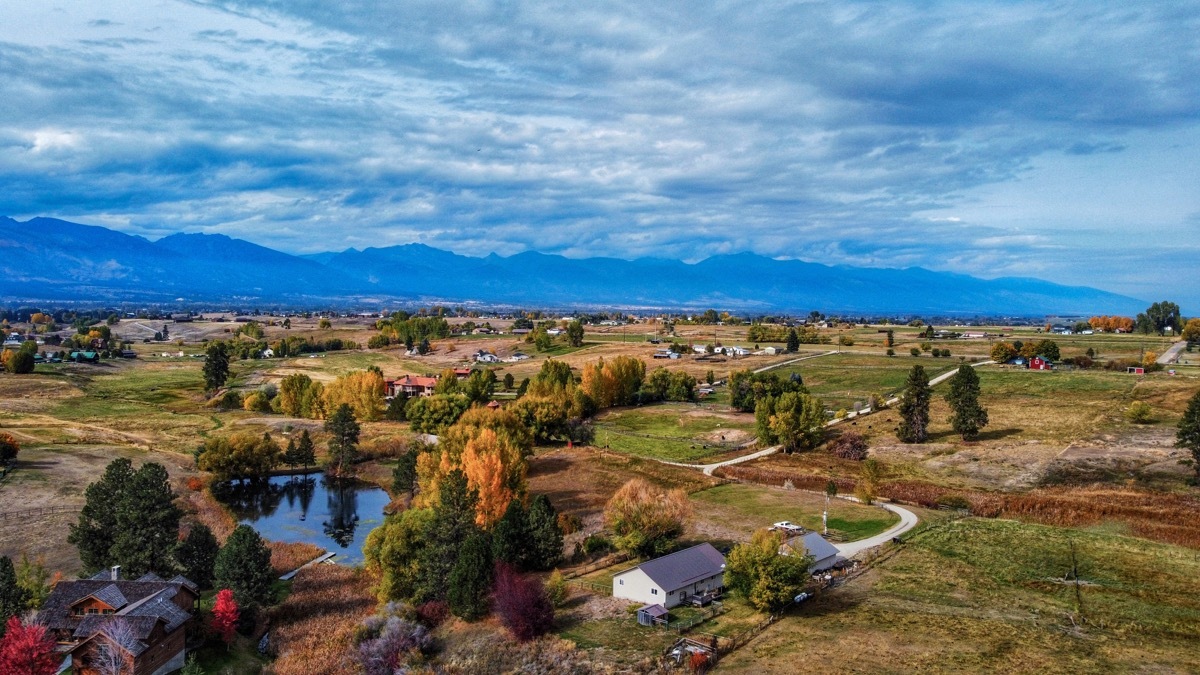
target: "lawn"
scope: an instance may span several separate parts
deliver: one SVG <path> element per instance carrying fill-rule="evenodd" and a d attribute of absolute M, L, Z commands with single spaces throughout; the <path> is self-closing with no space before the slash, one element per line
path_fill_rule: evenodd
<path fill-rule="evenodd" d="M 729 451 L 753 439 L 754 423 L 752 416 L 733 413 L 719 413 L 691 404 L 666 404 L 662 405 L 614 411 L 599 417 L 596 424 L 596 443 L 613 451 L 637 456 L 681 462 L 694 462 Z"/>
<path fill-rule="evenodd" d="M 958 358 L 933 358 L 927 355 L 913 357 L 906 355 L 893 357 L 856 353 L 842 353 L 807 360 L 772 371 L 786 377 L 794 372 L 799 373 L 810 393 L 822 399 L 827 408 L 835 410 L 841 408 L 852 410 L 856 402 L 864 406 L 872 394 L 887 397 L 902 389 L 912 367 L 918 364 L 923 366 L 930 378 L 959 366 Z"/>
<path fill-rule="evenodd" d="M 821 514 L 825 506 L 824 496 L 807 492 L 752 484 L 729 483 L 690 494 L 695 511 L 694 519 L 698 527 L 704 524 L 713 526 L 713 534 L 724 531 L 740 540 L 747 540 L 753 531 L 786 520 L 816 531 L 822 531 Z M 861 539 L 876 535 L 898 522 L 898 516 L 885 510 L 834 498 L 829 505 L 829 532 L 835 538 L 847 541 Z"/>
<path fill-rule="evenodd" d="M 722 662 L 723 672 L 764 674 L 826 671 L 829 663 L 853 663 L 860 672 L 1063 672 L 1086 673 L 1131 672 L 1198 672 L 1200 655 L 1194 648 L 1200 632 L 1200 560 L 1192 550 L 1157 544 L 1102 531 L 1055 528 L 1007 521 L 970 519 L 950 522 L 912 537 L 899 552 L 847 586 L 818 597 Z M 1063 579 L 1072 569 L 1072 545 L 1081 581 L 1077 603 L 1076 585 Z"/>

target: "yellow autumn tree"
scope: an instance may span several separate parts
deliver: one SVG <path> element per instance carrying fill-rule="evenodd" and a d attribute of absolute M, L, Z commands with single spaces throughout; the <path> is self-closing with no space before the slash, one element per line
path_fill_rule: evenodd
<path fill-rule="evenodd" d="M 485 428 L 467 443 L 461 459 L 462 469 L 467 478 L 469 488 L 478 491 L 476 523 L 484 528 L 490 528 L 503 516 L 508 505 L 517 494 L 516 489 L 525 486 L 527 465 L 517 449 L 508 444 L 500 442 L 495 432 Z"/>
<path fill-rule="evenodd" d="M 634 478 L 622 486 L 610 499 L 604 510 L 604 522 L 616 534 L 615 543 L 623 550 L 639 556 L 655 556 L 664 553 L 671 545 L 672 541 L 680 536 L 691 513 L 691 507 L 686 492 L 681 489 L 665 491 L 640 478 Z"/>
<path fill-rule="evenodd" d="M 324 409 L 335 410 L 342 404 L 347 404 L 352 408 L 357 419 L 361 421 L 376 421 L 380 419 L 385 408 L 384 402 L 385 384 L 383 377 L 376 371 L 357 371 L 339 377 L 324 389 Z"/>
<path fill-rule="evenodd" d="M 465 413 L 440 436 L 436 448 L 418 457 L 417 472 L 418 493 L 413 503 L 416 507 L 436 506 L 441 480 L 453 470 L 464 470 L 471 488 L 480 490 L 479 524 L 487 526 L 496 521 L 513 496 L 524 495 L 526 491 L 527 456 L 532 454 L 533 440 L 532 433 L 516 415 L 505 409 L 493 410 L 477 405 Z"/>

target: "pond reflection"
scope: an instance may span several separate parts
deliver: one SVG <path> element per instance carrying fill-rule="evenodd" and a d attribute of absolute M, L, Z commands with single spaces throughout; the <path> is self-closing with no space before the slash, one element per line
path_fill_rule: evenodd
<path fill-rule="evenodd" d="M 213 495 L 228 506 L 240 523 L 251 525 L 264 537 L 277 541 L 308 542 L 337 553 L 336 562 L 352 564 L 362 561 L 362 546 L 369 531 L 382 522 L 383 510 L 390 500 L 386 492 L 377 486 L 352 479 L 335 479 L 319 473 L 300 476 L 278 476 L 262 481 L 233 481 L 213 486 Z"/>

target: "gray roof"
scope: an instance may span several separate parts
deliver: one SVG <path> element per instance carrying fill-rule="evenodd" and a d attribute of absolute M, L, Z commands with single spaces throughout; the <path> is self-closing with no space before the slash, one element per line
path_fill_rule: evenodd
<path fill-rule="evenodd" d="M 128 601 L 115 584 L 109 584 L 101 589 L 92 593 L 91 596 L 117 610 L 128 604 Z"/>
<path fill-rule="evenodd" d="M 839 555 L 838 549 L 816 532 L 809 532 L 803 535 L 787 540 L 786 544 L 794 550 L 803 551 L 814 558 L 814 562 L 823 560 L 829 557 Z"/>
<path fill-rule="evenodd" d="M 669 612 L 662 604 L 654 604 L 647 604 L 637 610 L 640 612 L 644 612 L 652 617 L 657 618 L 668 616 Z"/>
<path fill-rule="evenodd" d="M 658 586 L 668 593 L 694 582 L 724 573 L 725 557 L 709 543 L 703 543 L 644 563 L 620 574 L 624 574 L 638 568 L 644 573 Z"/>

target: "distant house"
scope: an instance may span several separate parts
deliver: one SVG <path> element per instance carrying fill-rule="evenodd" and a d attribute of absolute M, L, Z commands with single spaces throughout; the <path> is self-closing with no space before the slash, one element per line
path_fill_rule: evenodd
<path fill-rule="evenodd" d="M 509 357 L 508 361 L 516 362 L 530 359 L 530 356 L 521 352 L 515 352 Z"/>
<path fill-rule="evenodd" d="M 484 350 L 480 350 L 475 353 L 473 357 L 475 362 L 480 363 L 498 363 L 502 360 L 494 354 Z"/>
<path fill-rule="evenodd" d="M 92 351 L 74 351 L 70 353 L 69 359 L 77 363 L 97 363 L 100 361 L 98 352 Z"/>
<path fill-rule="evenodd" d="M 613 596 L 650 605 L 658 604 L 667 609 L 679 605 L 690 596 L 716 592 L 722 589 L 725 566 L 725 557 L 709 543 L 704 543 L 644 563 L 613 576 Z"/>
<path fill-rule="evenodd" d="M 417 396 L 428 396 L 432 395 L 437 384 L 437 378 L 407 375 L 402 378 L 385 381 L 385 393 L 387 397 L 395 397 L 401 395 L 409 398 Z"/>
<path fill-rule="evenodd" d="M 559 336 L 565 333 L 564 329 L 555 328 L 551 328 L 546 331 L 547 335 L 552 336 Z"/>
<path fill-rule="evenodd" d="M 736 356 L 740 357 L 749 355 L 751 352 L 747 348 L 736 346 L 729 347 L 725 347 L 720 350 L 727 356 Z"/>
<path fill-rule="evenodd" d="M 1145 368 L 1138 366 L 1131 366 L 1127 368 L 1127 373 L 1131 374 L 1144 375 L 1145 373 Z"/>
<path fill-rule="evenodd" d="M 5 339 L 3 343 L 3 347 L 8 348 L 16 347 L 17 348 L 21 347 L 24 341 L 21 335 L 17 333 L 10 333 Z"/>
<path fill-rule="evenodd" d="M 470 368 L 455 368 L 454 372 L 456 379 L 461 380 L 467 379 L 472 372 Z"/>
<path fill-rule="evenodd" d="M 1036 356 L 1029 360 L 1028 368 L 1032 370 L 1051 370 L 1053 366 L 1052 362 L 1047 358 L 1040 356 Z"/>
<path fill-rule="evenodd" d="M 46 599 L 38 618 L 54 636 L 62 652 L 71 657 L 73 673 L 80 675 L 98 675 L 103 672 L 97 658 L 100 649 L 115 643 L 126 653 L 133 667 L 133 675 L 164 675 L 184 666 L 186 627 L 198 608 L 199 593 L 195 584 L 180 575 L 166 581 L 151 573 L 136 580 L 121 580 L 119 567 L 113 567 L 89 579 L 59 582 Z M 107 638 L 119 634 L 125 639 L 115 641 Z"/>
<path fill-rule="evenodd" d="M 767 347 L 762 350 L 762 354 L 771 355 L 776 355 L 784 353 L 785 350 L 783 348 L 775 347 Z"/>
<path fill-rule="evenodd" d="M 269 347 L 260 352 L 260 358 L 274 358 L 275 354 L 273 350 Z"/>
<path fill-rule="evenodd" d="M 512 335 L 527 335 L 531 333 L 533 329 L 523 328 L 516 328 L 511 330 Z"/>
<path fill-rule="evenodd" d="M 984 339 L 988 336 L 985 332 L 969 331 L 968 332 L 964 332 L 958 337 L 961 339 Z"/>
<path fill-rule="evenodd" d="M 800 536 L 790 538 L 780 546 L 780 555 L 791 555 L 795 553 L 812 556 L 815 560 L 809 568 L 809 572 L 822 571 L 833 567 L 837 560 L 839 553 L 838 549 L 816 532 L 808 532 Z"/>
<path fill-rule="evenodd" d="M 653 354 L 652 358 L 657 359 L 676 359 L 680 358 L 680 354 L 671 351 L 665 350 L 660 350 Z"/>

